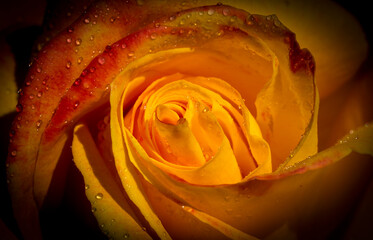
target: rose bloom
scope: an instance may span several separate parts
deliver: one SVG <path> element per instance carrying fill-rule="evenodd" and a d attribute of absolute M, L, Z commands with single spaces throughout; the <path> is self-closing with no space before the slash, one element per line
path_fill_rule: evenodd
<path fill-rule="evenodd" d="M 373 136 L 371 84 L 369 71 L 361 67 L 369 52 L 362 28 L 351 15 L 333 2 L 323 1 L 200 1 L 106 1 L 70 3 L 57 3 L 48 7 L 44 31 L 36 42 L 35 51 L 19 94 L 15 117 L 10 128 L 6 166 L 7 182 L 16 224 L 9 220 L 7 224 L 24 239 L 52 238 L 175 239 L 238 239 L 327 238 L 353 208 L 372 175 Z M 1 73 L 8 89 L 14 88 L 13 76 L 9 69 L 14 69 L 10 49 L 5 47 Z M 15 100 L 13 94 L 8 94 L 1 115 L 9 113 Z M 14 237 L 2 222 L 1 229 L 10 237 Z"/>

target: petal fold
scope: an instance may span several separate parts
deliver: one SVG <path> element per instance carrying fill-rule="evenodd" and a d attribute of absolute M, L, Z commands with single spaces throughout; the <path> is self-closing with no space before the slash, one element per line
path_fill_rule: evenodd
<path fill-rule="evenodd" d="M 92 211 L 95 216 L 102 231 L 106 233 L 108 237 L 115 239 L 119 239 L 125 236 L 137 239 L 152 239 L 143 229 L 136 219 L 131 207 L 128 203 L 121 190 L 121 185 L 115 181 L 99 152 L 91 135 L 90 135 L 88 127 L 83 124 L 78 124 L 74 130 L 74 137 L 72 147 L 74 161 L 84 178 L 87 199 L 91 202 Z"/>

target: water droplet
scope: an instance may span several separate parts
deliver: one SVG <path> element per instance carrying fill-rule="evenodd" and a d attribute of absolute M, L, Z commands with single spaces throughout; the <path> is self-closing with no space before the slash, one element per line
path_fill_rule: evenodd
<path fill-rule="evenodd" d="M 111 17 L 110 20 L 111 23 L 113 23 L 117 20 L 116 19 L 115 17 Z"/>
<path fill-rule="evenodd" d="M 78 39 L 76 39 L 75 43 L 77 46 L 81 45 L 82 41 L 79 37 Z"/>
<path fill-rule="evenodd" d="M 129 238 L 129 234 L 127 233 L 126 233 L 123 235 L 124 239 L 128 239 Z"/>
<path fill-rule="evenodd" d="M 90 18 L 88 17 L 84 19 L 84 23 L 86 24 L 90 23 Z"/>
<path fill-rule="evenodd" d="M 154 40 L 156 39 L 157 35 L 156 33 L 152 33 L 150 36 L 151 39 Z"/>
<path fill-rule="evenodd" d="M 69 32 L 67 33 L 71 33 L 75 30 L 74 29 L 73 27 L 69 27 L 67 31 Z"/>
<path fill-rule="evenodd" d="M 38 120 L 36 123 L 36 127 L 39 128 L 40 128 L 40 127 L 42 124 L 42 120 Z"/>
<path fill-rule="evenodd" d="M 81 103 L 78 101 L 77 100 L 74 104 L 73 108 L 74 107 L 75 110 L 79 105 Z"/>
<path fill-rule="evenodd" d="M 98 210 L 94 207 L 92 207 L 91 210 L 92 213 L 96 212 Z"/>
<path fill-rule="evenodd" d="M 130 52 L 126 55 L 130 58 L 134 56 L 134 52 L 132 51 Z"/>
<path fill-rule="evenodd" d="M 214 14 L 215 12 L 215 10 L 213 9 L 209 9 L 207 12 L 208 15 L 210 16 Z"/>
<path fill-rule="evenodd" d="M 30 94 L 29 97 L 30 100 L 34 99 L 34 95 L 32 94 Z"/>
<path fill-rule="evenodd" d="M 94 39 L 94 35 L 91 35 L 90 38 L 91 41 L 95 40 Z"/>
<path fill-rule="evenodd" d="M 230 13 L 229 9 L 226 8 L 222 10 L 223 15 L 225 16 L 229 15 L 229 11 Z"/>
<path fill-rule="evenodd" d="M 128 46 L 124 43 L 122 43 L 121 46 L 122 49 L 126 48 Z"/>
<path fill-rule="evenodd" d="M 75 86 L 79 86 L 81 83 L 81 79 L 79 78 L 75 80 L 73 85 Z"/>
<path fill-rule="evenodd" d="M 17 151 L 15 150 L 14 149 L 11 153 L 11 156 L 14 157 L 17 155 Z"/>
<path fill-rule="evenodd" d="M 22 112 L 23 108 L 24 107 L 20 104 L 17 104 L 16 106 L 16 110 L 18 113 Z"/>
<path fill-rule="evenodd" d="M 42 71 L 40 67 L 37 67 L 36 71 L 39 73 Z"/>
<path fill-rule="evenodd" d="M 95 198 L 98 200 L 104 199 L 103 198 L 103 194 L 101 193 L 97 193 L 99 194 L 96 194 Z"/>
<path fill-rule="evenodd" d="M 77 60 L 77 63 L 80 64 L 82 63 L 83 59 L 83 57 L 79 57 Z"/>
<path fill-rule="evenodd" d="M 67 43 L 71 43 L 72 41 L 72 39 L 71 38 L 67 38 L 66 41 Z"/>
<path fill-rule="evenodd" d="M 43 94 L 42 90 L 41 92 L 40 90 L 37 94 L 37 97 L 40 98 Z"/>
<path fill-rule="evenodd" d="M 31 83 L 28 79 L 25 83 L 26 86 L 30 86 L 31 84 Z"/>
<path fill-rule="evenodd" d="M 90 70 L 89 68 L 90 73 L 91 73 L 95 72 L 96 68 L 94 67 L 90 67 Z"/>
<path fill-rule="evenodd" d="M 102 65 L 105 63 L 105 58 L 101 56 L 98 58 L 98 62 L 101 66 Z"/>
<path fill-rule="evenodd" d="M 67 61 L 66 66 L 67 69 L 70 69 L 71 67 L 71 63 L 72 65 L 71 61 Z"/>
<path fill-rule="evenodd" d="M 233 16 L 230 18 L 230 22 L 233 23 L 236 21 L 237 17 L 236 16 Z"/>
<path fill-rule="evenodd" d="M 85 190 L 88 190 L 90 186 L 87 184 L 85 186 Z M 67 122 L 67 121 L 66 120 L 66 122 Z"/>
<path fill-rule="evenodd" d="M 245 20 L 246 24 L 250 26 L 254 24 L 254 19 L 252 15 L 250 14 L 249 13 Z"/>

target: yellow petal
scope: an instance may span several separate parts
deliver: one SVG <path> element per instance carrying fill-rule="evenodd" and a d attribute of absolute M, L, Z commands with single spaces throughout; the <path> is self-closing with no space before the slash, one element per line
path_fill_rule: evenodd
<path fill-rule="evenodd" d="M 360 66 L 367 56 L 368 45 L 361 27 L 355 18 L 338 4 L 332 1 L 314 1 L 310 0 L 302 1 L 293 0 L 287 1 L 279 1 L 275 0 L 265 1 L 252 0 L 247 1 L 233 0 L 222 1 L 222 3 L 234 6 L 252 13 L 267 15 L 276 14 L 282 23 L 297 35 L 297 40 L 301 46 L 308 48 L 314 57 L 317 64 L 316 78 L 321 98 L 323 98 L 330 94 L 350 79 L 358 70 Z"/>
<path fill-rule="evenodd" d="M 113 142 L 112 149 L 114 156 L 116 167 L 124 189 L 133 203 L 135 203 L 145 218 L 161 239 L 170 239 L 169 235 L 162 225 L 162 224 L 149 205 L 142 192 L 142 188 L 138 179 L 139 177 L 137 171 L 130 161 L 131 152 L 127 153 L 126 142 L 125 136 L 123 132 L 124 123 L 123 116 L 123 100 L 122 95 L 125 95 L 124 90 L 126 86 L 125 82 L 129 79 L 123 78 L 117 78 L 124 84 L 114 84 L 112 87 L 112 92 L 110 96 L 111 110 L 110 117 L 111 121 L 110 122 L 112 141 Z"/>
<path fill-rule="evenodd" d="M 305 71 L 298 71 L 294 69 L 294 65 L 289 68 L 289 64 L 292 65 L 291 54 L 287 53 L 288 51 L 280 42 L 274 43 L 268 42 L 273 61 L 273 74 L 271 79 L 265 87 L 260 92 L 255 102 L 257 109 L 257 120 L 263 135 L 271 147 L 273 169 L 275 170 L 294 150 L 303 136 L 309 134 L 308 127 L 311 123 L 312 117 L 315 112 L 317 96 L 313 73 L 313 62 L 312 57 L 307 50 L 301 50 L 295 46 L 290 52 L 294 51 L 297 58 L 302 59 L 300 63 L 305 59 Z M 310 146 L 308 155 L 314 154 L 317 149 L 317 137 L 309 138 L 312 142 L 307 142 Z"/>
<path fill-rule="evenodd" d="M 188 212 L 183 209 L 180 205 L 161 193 L 153 186 L 148 182 L 144 180 L 143 185 L 146 192 L 147 196 L 151 203 L 153 208 L 157 215 L 159 217 L 173 239 L 178 239 L 182 238 L 187 239 L 226 239 L 228 238 L 207 223 L 202 222 L 197 218 Z M 194 231 L 190 231 L 191 228 Z"/>
<path fill-rule="evenodd" d="M 155 127 L 157 132 L 159 136 L 158 146 L 160 153 L 168 162 L 183 166 L 194 166 L 198 167 L 203 165 L 205 163 L 205 159 L 201 150 L 200 146 L 197 141 L 190 129 L 187 122 L 184 118 L 180 119 L 176 125 L 169 124 L 161 122 L 156 116 L 155 123 Z"/>
<path fill-rule="evenodd" d="M 202 222 L 207 223 L 214 227 L 228 237 L 232 239 L 237 239 L 244 240 L 242 239 L 250 240 L 254 240 L 258 238 L 249 235 L 237 229 L 236 229 L 229 225 L 216 218 L 209 216 L 209 215 L 192 208 L 187 206 L 182 206 L 185 211 L 189 212 L 199 219 Z"/>
<path fill-rule="evenodd" d="M 10 49 L 10 47 L 6 42 L 5 37 L 0 35 L 0 50 L 1 54 L 0 59 L 0 103 L 1 101 L 0 110 L 0 116 L 3 116 L 12 112 L 16 111 L 17 100 L 18 96 L 17 95 L 17 85 L 15 75 L 15 71 L 16 69 L 14 57 Z"/>
<path fill-rule="evenodd" d="M 78 124 L 74 130 L 74 137 L 72 145 L 72 150 L 75 164 L 81 172 L 84 178 L 86 195 L 92 206 L 92 211 L 95 216 L 102 231 L 107 233 L 108 237 L 118 239 L 125 236 L 137 239 L 152 239 L 142 228 L 134 216 L 135 216 L 120 187 L 120 183 L 116 182 L 101 156 L 91 136 L 87 127 L 83 124 Z"/>
<path fill-rule="evenodd" d="M 317 141 L 318 135 L 318 122 L 319 100 L 318 93 L 316 90 L 316 98 L 315 109 L 312 115 L 312 118 L 307 128 L 305 133 L 302 137 L 296 148 L 290 155 L 286 161 L 281 164 L 280 168 L 284 168 L 284 167 L 292 165 L 302 161 L 308 157 L 309 157 L 317 153 L 318 149 L 317 150 L 317 145 L 318 139 Z"/>

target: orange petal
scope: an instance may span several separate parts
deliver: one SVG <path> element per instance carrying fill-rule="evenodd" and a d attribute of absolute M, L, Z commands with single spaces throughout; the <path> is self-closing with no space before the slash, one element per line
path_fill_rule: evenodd
<path fill-rule="evenodd" d="M 228 237 L 232 239 L 239 239 L 254 240 L 258 238 L 248 235 L 241 231 L 236 229 L 229 225 L 216 218 L 210 216 L 202 212 L 198 211 L 197 210 L 187 206 L 182 207 L 185 211 L 189 212 L 199 219 L 202 222 L 207 223 L 212 226 L 214 227 Z"/>
<path fill-rule="evenodd" d="M 0 102 L 2 103 L 0 107 L 0 115 L 1 117 L 12 112 L 16 110 L 15 106 L 17 105 L 17 88 L 16 79 L 14 74 L 15 70 L 15 60 L 10 48 L 2 34 L 0 36 L 0 49 L 1 53 L 0 60 Z"/>
<path fill-rule="evenodd" d="M 92 206 L 92 211 L 96 218 L 103 232 L 106 232 L 108 237 L 115 238 L 121 238 L 125 236 L 133 238 L 146 239 L 152 239 L 143 229 L 136 218 L 122 191 L 118 182 L 116 182 L 101 156 L 91 136 L 87 127 L 83 124 L 78 124 L 74 130 L 74 139 L 72 145 L 72 150 L 75 164 L 81 172 L 84 178 L 86 195 Z"/>

